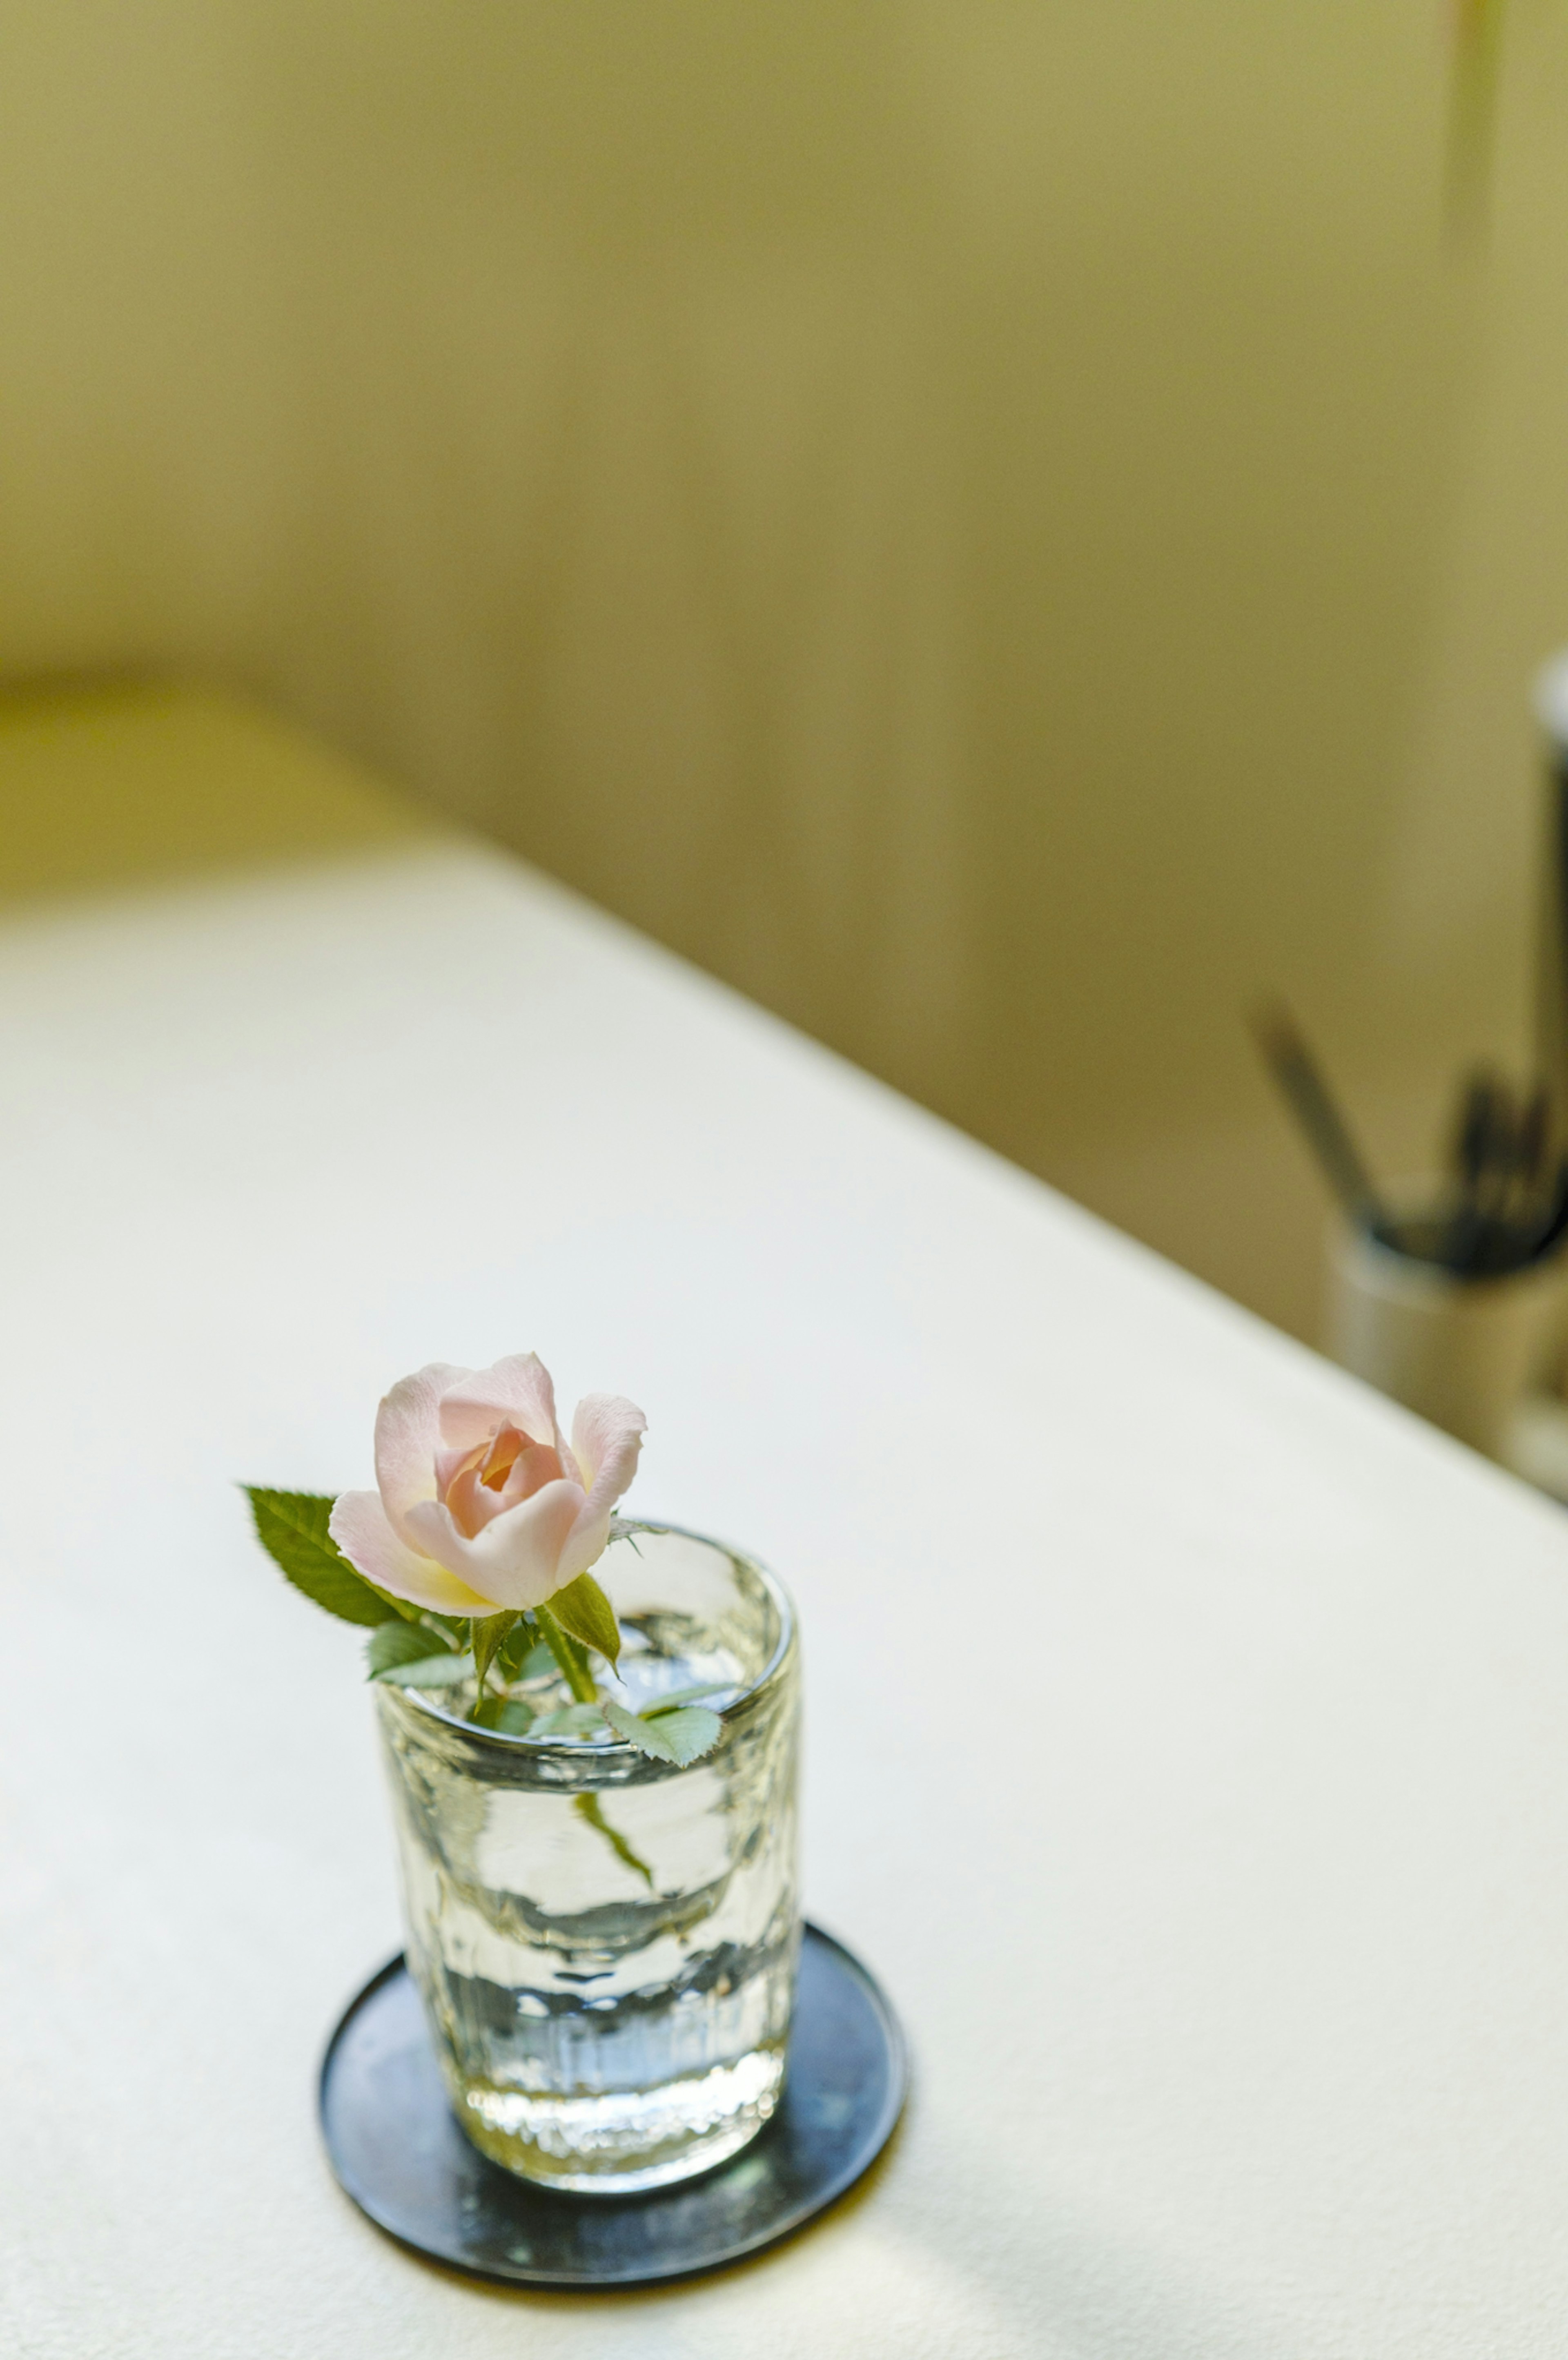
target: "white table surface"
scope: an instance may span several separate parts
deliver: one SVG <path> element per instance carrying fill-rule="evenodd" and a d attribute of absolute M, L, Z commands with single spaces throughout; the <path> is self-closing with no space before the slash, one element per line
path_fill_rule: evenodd
<path fill-rule="evenodd" d="M 1568 2351 L 1568 1517 L 878 1087 L 501 857 L 442 841 L 20 916 L 0 932 L 1 1639 L 9 1671 L 0 1739 L 1 2351 L 27 2360 L 459 2360 L 517 2353 L 613 2360 L 1308 2360 L 1501 2359 Z M 396 2249 L 334 2188 L 313 2121 L 319 2045 L 346 1996 L 399 1941 L 391 1852 L 356 1638 L 291 1595 L 249 1538 L 237 1478 L 327 1490 L 367 1480 L 373 1404 L 388 1380 L 433 1356 L 473 1362 L 539 1349 L 565 1390 L 623 1389 L 651 1419 L 636 1506 L 746 1540 L 795 1587 L 807 1632 L 806 1898 L 883 1975 L 912 2034 L 918 2080 L 898 2144 L 864 2191 L 793 2244 L 722 2277 L 646 2296 L 546 2297 L 472 2286 Z"/>

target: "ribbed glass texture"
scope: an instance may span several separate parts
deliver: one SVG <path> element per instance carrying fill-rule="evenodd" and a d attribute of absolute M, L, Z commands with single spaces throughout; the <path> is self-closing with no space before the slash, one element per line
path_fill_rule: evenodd
<path fill-rule="evenodd" d="M 799 1665 L 792 1611 L 779 1585 L 742 1555 L 670 1527 L 638 1525 L 593 1568 L 616 1608 L 626 1641 L 620 1669 L 637 1710 L 661 1695 L 712 1681 L 724 1731 L 713 1752 L 684 1769 L 648 1759 L 626 1744 L 503 1735 L 465 1722 L 465 1691 L 377 1690 L 401 1852 L 410 1961 L 459 2121 L 481 2150 L 525 2178 L 579 2191 L 618 2193 L 677 2181 L 735 2153 L 769 2119 L 782 2086 L 799 1939 L 794 1833 Z M 548 1671 L 537 1681 L 537 1703 L 553 1703 Z"/>

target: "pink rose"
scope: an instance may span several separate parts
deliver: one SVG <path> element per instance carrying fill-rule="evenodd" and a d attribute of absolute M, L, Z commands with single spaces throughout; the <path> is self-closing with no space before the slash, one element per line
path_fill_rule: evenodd
<path fill-rule="evenodd" d="M 442 1613 L 480 1617 L 538 1606 L 595 1563 L 609 1540 L 613 1509 L 633 1480 L 647 1420 L 631 1402 L 602 1393 L 586 1396 L 575 1410 L 570 1448 L 556 1421 L 552 1382 L 536 1354 L 511 1356 L 479 1372 L 435 1363 L 397 1382 L 379 1405 L 374 1441 L 378 1492 L 344 1492 L 333 1506 L 328 1529 L 345 1557 L 365 1578 L 388 1593 Z"/>

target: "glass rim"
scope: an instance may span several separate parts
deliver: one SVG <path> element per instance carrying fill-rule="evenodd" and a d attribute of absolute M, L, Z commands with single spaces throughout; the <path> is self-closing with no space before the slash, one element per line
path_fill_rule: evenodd
<path fill-rule="evenodd" d="M 722 1708 L 710 1708 L 727 1727 L 734 1716 L 755 1705 L 778 1680 L 795 1645 L 798 1620 L 790 1593 L 770 1567 L 748 1551 L 716 1536 L 663 1520 L 622 1518 L 616 1537 L 637 1533 L 670 1535 L 714 1549 L 755 1576 L 771 1599 L 779 1619 L 778 1637 L 763 1668 Z M 556 1754 L 579 1763 L 625 1754 L 636 1762 L 647 1758 L 625 1738 L 588 1741 L 554 1736 L 541 1738 L 485 1728 L 431 1701 L 426 1691 L 377 1683 L 382 1697 L 394 1699 L 446 1730 L 475 1743 L 485 1742 L 507 1753 L 543 1756 Z M 691 1765 L 665 1765 L 669 1770 L 701 1766 L 705 1755 Z"/>

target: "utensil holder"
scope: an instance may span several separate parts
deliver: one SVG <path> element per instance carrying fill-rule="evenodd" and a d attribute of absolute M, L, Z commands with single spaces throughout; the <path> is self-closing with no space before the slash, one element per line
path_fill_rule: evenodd
<path fill-rule="evenodd" d="M 1565 1265 L 1558 1259 L 1498 1277 L 1469 1278 L 1400 1252 L 1347 1221 L 1336 1225 L 1330 1245 L 1326 1349 L 1340 1365 L 1484 1454 L 1507 1465 L 1518 1413 L 1531 1389 L 1545 1384 L 1560 1345 L 1565 1295 Z"/>

